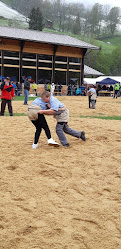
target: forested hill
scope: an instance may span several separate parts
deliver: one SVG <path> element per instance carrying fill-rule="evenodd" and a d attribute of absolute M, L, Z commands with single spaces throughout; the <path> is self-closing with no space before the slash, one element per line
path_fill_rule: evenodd
<path fill-rule="evenodd" d="M 106 5 L 102 5 L 98 3 L 93 5 L 91 9 L 87 9 L 82 3 L 69 2 L 67 3 L 61 0 L 54 0 L 56 1 L 46 0 L 3 0 L 3 2 L 13 9 L 17 11 L 27 18 L 29 17 L 28 26 L 27 28 L 42 30 L 48 32 L 54 32 L 72 36 L 76 38 L 97 46 L 101 48 L 100 51 L 93 51 L 85 56 L 85 63 L 89 66 L 105 74 L 110 75 L 121 75 L 121 31 L 120 27 L 121 19 L 121 9 L 117 7 L 109 8 L 107 9 Z M 6 18 L 2 19 L 0 17 L 0 25 L 8 26 L 21 27 L 19 21 L 11 20 L 7 21 Z"/>

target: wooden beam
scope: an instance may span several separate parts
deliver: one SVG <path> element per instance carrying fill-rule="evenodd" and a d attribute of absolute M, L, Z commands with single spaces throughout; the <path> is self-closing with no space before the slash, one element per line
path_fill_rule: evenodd
<path fill-rule="evenodd" d="M 52 70 L 52 68 L 42 67 L 38 67 L 38 69 L 43 70 Z"/>
<path fill-rule="evenodd" d="M 55 64 L 60 64 L 67 65 L 67 62 L 57 61 L 55 61 Z"/>
<path fill-rule="evenodd" d="M 36 69 L 36 66 L 23 66 L 22 64 L 22 68 L 35 69 Z"/>
<path fill-rule="evenodd" d="M 46 63 L 50 63 L 51 65 L 52 61 L 48 60 L 39 60 L 39 62 Z"/>
<path fill-rule="evenodd" d="M 55 71 L 63 71 L 67 72 L 67 69 L 55 68 Z"/>
<path fill-rule="evenodd" d="M 13 60 L 19 60 L 19 58 L 17 57 L 11 57 L 5 56 L 4 59 Z"/>
<path fill-rule="evenodd" d="M 21 66 L 17 65 L 8 64 L 4 64 L 4 67 L 9 67 L 13 68 L 11 67 L 15 68 L 19 68 Z"/>
<path fill-rule="evenodd" d="M 0 49 L 1 50 L 16 51 L 20 52 L 21 48 L 21 44 L 20 46 L 21 42 L 22 41 L 11 39 L 9 39 L 1 38 Z"/>
<path fill-rule="evenodd" d="M 24 61 L 29 61 L 36 62 L 36 59 L 24 58 L 21 59 Z"/>
<path fill-rule="evenodd" d="M 81 48 L 70 47 L 64 46 L 58 46 L 56 53 L 56 56 L 72 57 L 78 58 L 82 58 L 83 54 L 83 49 Z"/>
<path fill-rule="evenodd" d="M 70 69 L 68 70 L 71 72 L 80 72 L 80 70 Z"/>
<path fill-rule="evenodd" d="M 32 53 L 36 54 L 35 53 L 39 54 L 43 55 L 41 54 L 53 55 L 53 49 L 54 45 L 50 44 L 35 42 L 31 42 L 25 41 L 25 45 L 23 51 L 24 52 L 28 53 Z"/>

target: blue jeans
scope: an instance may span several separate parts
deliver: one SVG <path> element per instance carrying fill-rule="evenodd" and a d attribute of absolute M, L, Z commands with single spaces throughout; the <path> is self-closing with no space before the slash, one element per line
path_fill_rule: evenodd
<path fill-rule="evenodd" d="M 29 93 L 30 92 L 26 89 L 24 89 L 24 93 L 25 97 L 24 104 L 27 105 Z"/>

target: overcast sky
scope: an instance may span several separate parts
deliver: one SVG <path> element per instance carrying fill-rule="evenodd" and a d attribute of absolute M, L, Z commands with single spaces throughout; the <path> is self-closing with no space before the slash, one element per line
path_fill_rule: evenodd
<path fill-rule="evenodd" d="M 121 9 L 121 0 L 105 0 L 107 1 L 103 0 L 85 0 L 87 1 L 83 0 L 66 0 L 64 1 L 71 2 L 77 2 L 82 3 L 86 6 L 91 5 L 93 6 L 96 2 L 97 3 L 104 5 L 110 5 L 112 7 L 120 7 Z"/>

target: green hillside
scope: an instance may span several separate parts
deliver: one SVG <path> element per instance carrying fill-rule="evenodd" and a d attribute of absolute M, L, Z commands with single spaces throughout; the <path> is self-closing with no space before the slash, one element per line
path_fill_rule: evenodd
<path fill-rule="evenodd" d="M 11 1 L 9 0 L 3 0 L 0 2 L 2 2 L 8 5 L 9 6 L 11 6 Z"/>
<path fill-rule="evenodd" d="M 119 46 L 121 46 L 121 31 L 118 36 L 114 36 L 113 38 L 103 39 L 103 41 L 97 40 L 86 36 L 76 35 L 75 35 L 71 33 L 66 33 L 60 32 L 56 30 L 45 29 L 42 31 L 50 32 L 54 33 L 59 34 L 69 35 L 75 38 L 86 42 L 99 47 L 101 46 L 101 48 L 105 54 L 106 53 L 109 54 Z M 110 42 L 110 45 L 106 43 L 109 42 Z"/>
<path fill-rule="evenodd" d="M 76 38 L 77 39 L 81 40 L 96 46 L 101 47 L 101 49 L 104 53 L 109 54 L 111 54 L 113 50 L 114 50 L 119 46 L 121 45 L 121 32 L 118 32 L 118 36 L 117 34 L 112 38 L 106 38 L 102 40 L 98 40 L 85 36 L 79 35 L 75 35 L 71 33 L 66 33 L 60 32 L 56 30 L 52 29 L 54 30 L 49 29 L 45 28 L 47 29 L 43 29 L 43 31 L 48 32 L 52 32 L 52 33 L 68 35 Z M 12 20 L 8 20 L 1 17 L 0 18 L 0 25 L 3 26 L 13 26 L 24 28 L 24 26 L 19 23 L 18 22 L 13 25 Z M 9 6 L 11 6 L 11 1 L 9 0 L 3 0 L 1 1 Z M 107 42 L 110 42 L 110 44 L 107 44 Z"/>

